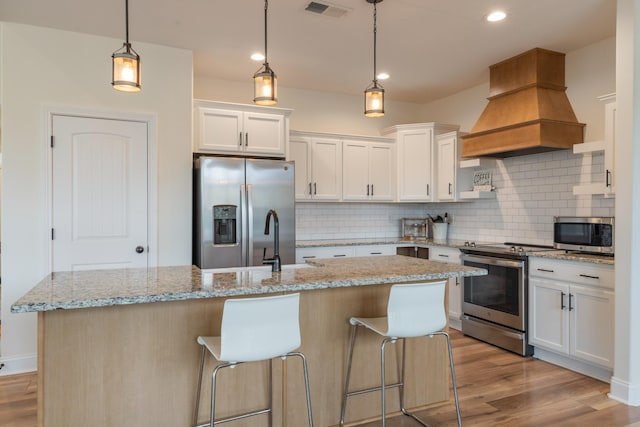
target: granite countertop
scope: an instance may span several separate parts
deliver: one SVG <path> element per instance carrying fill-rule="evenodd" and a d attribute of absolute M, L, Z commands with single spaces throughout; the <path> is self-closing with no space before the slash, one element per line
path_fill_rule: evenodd
<path fill-rule="evenodd" d="M 12 305 L 11 312 L 15 313 L 97 307 L 206 298 L 236 296 L 380 284 L 435 280 L 453 277 L 486 275 L 487 270 L 402 256 L 386 256 L 312 260 L 312 266 L 284 266 L 282 272 L 272 273 L 269 266 L 208 270 L 201 270 L 194 266 L 161 267 L 144 269 L 122 269 L 51 273 L 25 295 Z"/>
<path fill-rule="evenodd" d="M 607 265 L 615 265 L 615 257 L 605 255 L 589 254 L 574 252 L 569 252 L 562 250 L 558 250 L 556 251 L 549 251 L 535 252 L 529 255 L 530 257 L 534 257 L 554 259 L 582 262 Z"/>
<path fill-rule="evenodd" d="M 399 237 L 395 238 L 379 238 L 357 239 L 314 240 L 302 240 L 296 241 L 296 248 L 324 247 L 345 246 L 379 245 L 393 244 L 404 245 L 433 246 L 442 246 L 455 248 L 459 248 L 464 246 L 465 241 L 461 240 L 435 240 L 431 238 L 425 239 L 406 240 L 402 238 Z"/>

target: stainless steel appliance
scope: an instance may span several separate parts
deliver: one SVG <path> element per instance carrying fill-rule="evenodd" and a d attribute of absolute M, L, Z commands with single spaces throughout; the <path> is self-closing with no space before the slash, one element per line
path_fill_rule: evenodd
<path fill-rule="evenodd" d="M 274 232 L 279 232 L 279 257 L 283 265 L 295 263 L 295 213 L 294 190 L 294 163 L 279 160 L 219 157 L 201 155 L 194 158 L 193 207 L 193 263 L 202 269 L 211 268 L 262 265 L 266 257 L 274 257 Z M 277 212 L 278 227 L 265 234 L 269 228 L 265 226 L 270 211 Z"/>
<path fill-rule="evenodd" d="M 554 248 L 581 252 L 614 255 L 614 217 L 554 217 Z"/>
<path fill-rule="evenodd" d="M 524 356 L 533 355 L 533 347 L 528 344 L 527 338 L 528 280 L 528 255 L 535 251 L 553 250 L 548 246 L 535 246 L 512 243 L 491 245 L 482 245 L 466 244 L 460 250 L 464 253 L 461 257 L 463 265 L 484 268 L 489 272 L 487 276 L 464 277 L 463 281 L 462 296 L 462 333 L 468 335 Z"/>

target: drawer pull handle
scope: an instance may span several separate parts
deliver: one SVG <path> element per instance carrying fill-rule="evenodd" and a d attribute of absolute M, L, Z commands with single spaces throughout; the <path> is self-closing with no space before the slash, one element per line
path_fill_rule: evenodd
<path fill-rule="evenodd" d="M 564 310 L 565 308 L 564 300 L 565 294 L 564 292 L 561 292 L 561 310 Z"/>
<path fill-rule="evenodd" d="M 449 256 L 450 255 L 442 254 L 438 254 L 439 258 L 440 257 L 448 258 Z"/>
<path fill-rule="evenodd" d="M 310 256 L 304 256 L 301 258 L 306 259 L 313 259 L 317 257 L 312 255 Z"/>
<path fill-rule="evenodd" d="M 536 270 L 543 272 L 553 273 L 555 271 L 553 270 L 539 268 Z"/>
<path fill-rule="evenodd" d="M 334 255 L 332 256 L 334 257 L 346 257 L 346 254 L 336 254 Z"/>
<path fill-rule="evenodd" d="M 382 252 L 370 252 L 371 255 L 382 255 Z"/>
<path fill-rule="evenodd" d="M 592 279 L 598 280 L 600 279 L 599 276 L 594 276 L 583 274 L 579 274 L 580 278 L 581 277 Z"/>

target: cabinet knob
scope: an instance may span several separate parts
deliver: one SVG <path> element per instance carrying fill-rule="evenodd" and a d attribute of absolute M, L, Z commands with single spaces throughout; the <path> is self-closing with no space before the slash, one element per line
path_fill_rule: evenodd
<path fill-rule="evenodd" d="M 144 247 L 142 246 L 137 246 L 135 249 L 136 253 L 140 254 L 144 252 Z"/>

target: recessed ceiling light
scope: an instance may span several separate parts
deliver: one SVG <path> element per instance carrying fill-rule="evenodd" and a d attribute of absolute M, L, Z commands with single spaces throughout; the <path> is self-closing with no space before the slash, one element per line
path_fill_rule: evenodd
<path fill-rule="evenodd" d="M 265 58 L 263 54 L 261 53 L 253 53 L 250 58 L 255 61 L 263 61 Z"/>
<path fill-rule="evenodd" d="M 382 80 L 384 80 L 389 79 L 390 75 L 388 73 L 382 72 L 377 75 L 377 79 Z"/>
<path fill-rule="evenodd" d="M 490 22 L 497 22 L 502 20 L 506 18 L 506 13 L 502 11 L 495 11 L 490 13 L 486 16 L 486 20 Z"/>

